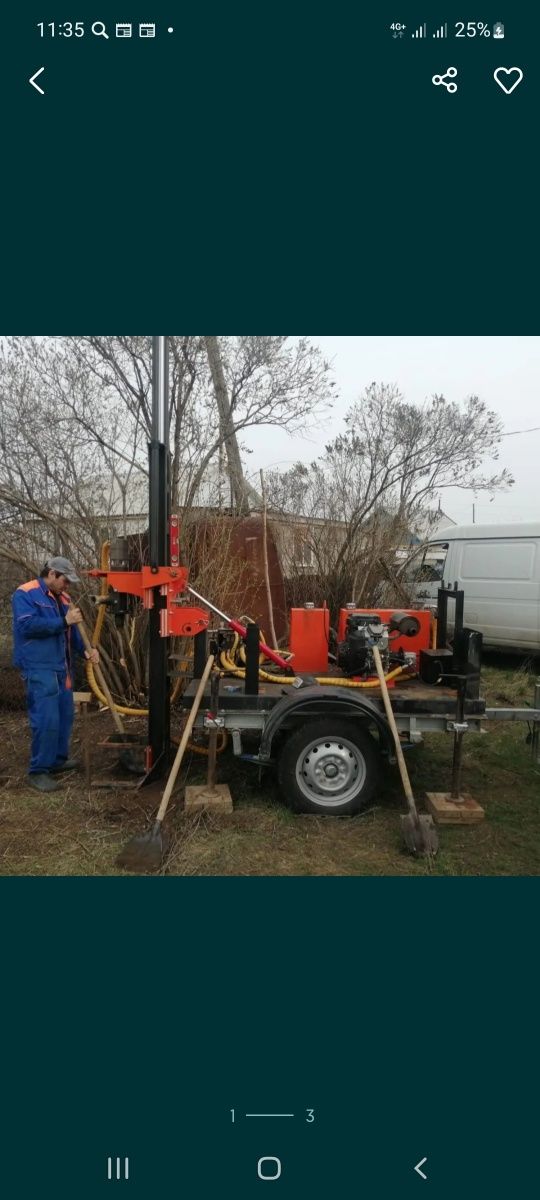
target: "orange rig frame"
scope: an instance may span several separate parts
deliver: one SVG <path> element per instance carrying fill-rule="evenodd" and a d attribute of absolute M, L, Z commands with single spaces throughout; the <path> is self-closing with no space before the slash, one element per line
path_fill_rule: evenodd
<path fill-rule="evenodd" d="M 137 571 L 122 571 L 95 569 L 88 571 L 88 576 L 107 579 L 108 586 L 118 593 L 134 595 L 141 600 L 144 608 L 149 609 L 154 608 L 154 589 L 159 588 L 160 594 L 166 598 L 166 606 L 160 610 L 160 637 L 178 636 L 182 637 L 193 636 L 206 630 L 210 620 L 210 614 L 202 608 L 184 603 L 181 596 L 186 591 L 189 569 L 180 566 L 162 567 L 156 569 L 146 566 Z"/>

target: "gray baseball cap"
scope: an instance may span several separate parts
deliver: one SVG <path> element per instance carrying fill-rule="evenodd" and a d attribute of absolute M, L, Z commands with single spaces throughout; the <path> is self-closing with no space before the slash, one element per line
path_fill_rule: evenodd
<path fill-rule="evenodd" d="M 79 583 L 81 582 L 71 561 L 64 557 L 60 556 L 48 559 L 46 565 L 50 569 L 64 575 L 70 583 Z"/>

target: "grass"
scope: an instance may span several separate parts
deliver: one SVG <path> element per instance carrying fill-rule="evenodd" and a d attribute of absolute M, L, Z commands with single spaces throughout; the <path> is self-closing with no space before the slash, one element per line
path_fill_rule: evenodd
<path fill-rule="evenodd" d="M 354 818 L 322 818 L 292 814 L 281 802 L 274 777 L 266 772 L 260 781 L 258 767 L 236 761 L 229 750 L 219 761 L 218 779 L 230 785 L 235 807 L 232 816 L 186 815 L 181 810 L 182 786 L 204 779 L 204 761 L 194 754 L 188 761 L 167 822 L 172 844 L 162 872 L 172 875 L 277 876 L 409 875 L 468 876 L 491 875 L 536 875 L 540 873 L 540 767 L 533 762 L 526 740 L 527 724 L 491 722 L 486 733 L 466 734 L 462 785 L 485 807 L 486 819 L 474 827 L 447 826 L 440 829 L 440 852 L 432 864 L 410 858 L 402 848 L 398 821 L 403 805 L 397 768 L 386 769 L 377 802 L 366 812 Z M 143 831 L 157 808 L 159 789 L 129 790 L 121 784 L 111 791 L 87 790 L 79 773 L 66 778 L 62 791 L 43 797 L 28 787 L 25 774 L 28 742 L 25 714 L 0 715 L 0 873 L 6 875 L 119 875 L 114 858 L 129 836 Z M 446 790 L 449 786 L 452 750 L 451 738 L 433 734 L 406 755 L 414 791 L 419 801 L 427 790 Z M 532 699 L 533 673 L 527 668 L 492 660 L 484 670 L 482 691 L 490 706 L 523 705 Z M 94 745 L 109 733 L 109 714 L 95 714 L 90 718 Z M 95 779 L 110 775 L 114 760 L 103 761 L 104 750 L 95 745 Z"/>

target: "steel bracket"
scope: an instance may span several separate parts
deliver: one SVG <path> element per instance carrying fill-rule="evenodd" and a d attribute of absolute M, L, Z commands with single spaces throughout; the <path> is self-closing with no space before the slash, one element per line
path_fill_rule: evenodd
<path fill-rule="evenodd" d="M 213 729 L 222 729 L 225 725 L 225 718 L 222 716 L 218 716 L 208 712 L 204 715 L 203 724 L 204 728 Z"/>

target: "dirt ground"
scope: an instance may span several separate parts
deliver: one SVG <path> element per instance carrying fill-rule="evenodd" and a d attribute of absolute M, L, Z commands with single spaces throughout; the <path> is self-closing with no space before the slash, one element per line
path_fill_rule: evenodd
<path fill-rule="evenodd" d="M 398 818 L 403 805 L 397 768 L 386 768 L 377 801 L 368 811 L 354 818 L 322 818 L 292 814 L 281 800 L 272 771 L 259 775 L 259 767 L 235 760 L 229 747 L 219 759 L 218 781 L 229 783 L 235 807 L 232 816 L 187 816 L 182 810 L 184 786 L 204 779 L 204 760 L 196 754 L 188 755 L 166 822 L 172 844 L 161 873 L 172 875 L 326 875 L 330 876 L 395 875 L 536 875 L 540 873 L 540 767 L 533 762 L 526 740 L 527 724 L 488 725 L 488 732 L 466 736 L 463 773 L 464 787 L 485 807 L 486 819 L 476 827 L 441 827 L 439 854 L 432 864 L 410 858 L 402 848 Z M 25 712 L 0 712 L 0 875 L 44 876 L 121 875 L 114 859 L 128 838 L 146 829 L 159 804 L 160 787 L 134 790 L 135 777 L 118 772 L 116 753 L 99 744 L 114 731 L 109 713 L 95 711 L 89 715 L 93 784 L 88 790 L 80 770 L 64 777 L 60 791 L 44 797 L 28 787 L 26 775 L 29 739 Z M 450 737 L 429 734 L 423 744 L 407 753 L 414 791 L 421 805 L 425 790 L 444 790 L 449 786 L 452 746 Z M 483 673 L 484 691 L 491 704 L 508 706 L 532 701 L 532 677 L 529 671 L 490 665 Z M 146 734 L 145 722 L 128 721 L 129 732 Z M 72 751 L 80 755 L 80 722 L 76 722 Z M 115 776 L 115 786 L 109 790 L 95 786 Z"/>

